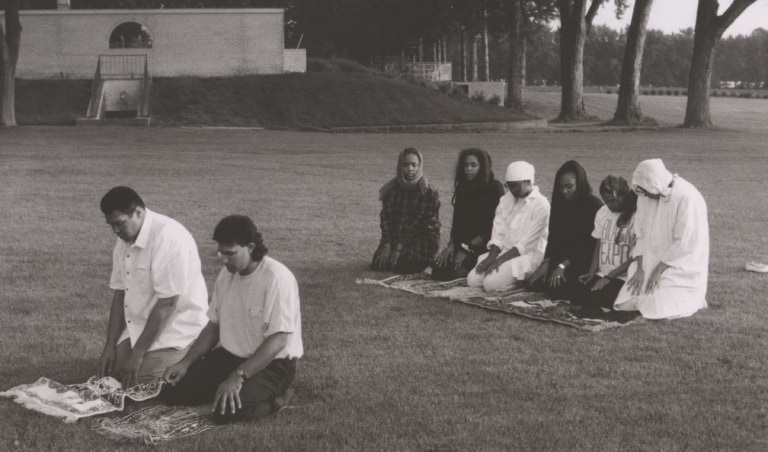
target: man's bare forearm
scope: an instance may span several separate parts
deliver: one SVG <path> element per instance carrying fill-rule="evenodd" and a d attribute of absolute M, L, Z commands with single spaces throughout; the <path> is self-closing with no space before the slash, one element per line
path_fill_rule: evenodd
<path fill-rule="evenodd" d="M 152 309 L 142 332 L 134 345 L 133 350 L 143 355 L 148 351 L 152 344 L 166 326 L 168 320 L 174 312 L 179 297 L 176 296 L 168 298 L 160 298 Z"/>
<path fill-rule="evenodd" d="M 113 300 L 110 309 L 110 314 L 108 324 L 107 338 L 106 340 L 105 347 L 115 347 L 120 336 L 125 326 L 124 307 L 125 291 L 121 290 L 114 290 Z"/>

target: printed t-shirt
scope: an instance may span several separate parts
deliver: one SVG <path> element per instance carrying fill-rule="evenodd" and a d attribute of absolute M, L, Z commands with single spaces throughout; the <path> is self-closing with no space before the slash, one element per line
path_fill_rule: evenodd
<path fill-rule="evenodd" d="M 620 214 L 611 211 L 607 206 L 603 206 L 598 211 L 595 217 L 594 228 L 592 234 L 593 237 L 601 241 L 600 250 L 599 273 L 605 276 L 625 262 L 631 257 L 632 250 L 636 239 L 634 231 L 634 216 L 630 221 L 628 225 L 621 229 L 621 237 L 618 243 L 616 243 L 616 237 L 620 230 L 617 225 Z M 626 280 L 627 276 L 626 271 L 621 275 L 617 276 L 619 279 Z"/>

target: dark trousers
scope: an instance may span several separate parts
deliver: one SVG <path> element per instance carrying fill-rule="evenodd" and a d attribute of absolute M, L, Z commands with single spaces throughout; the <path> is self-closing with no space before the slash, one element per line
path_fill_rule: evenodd
<path fill-rule="evenodd" d="M 213 403 L 219 385 L 230 376 L 245 359 L 232 354 L 220 347 L 211 351 L 190 366 L 186 374 L 175 386 L 165 385 L 160 395 L 161 399 L 168 404 L 193 406 Z M 250 420 L 273 413 L 278 409 L 273 402 L 275 398 L 282 395 L 295 378 L 296 360 L 288 359 L 275 359 L 265 368 L 244 382 L 239 394 L 243 408 L 233 415 L 229 412 L 222 416 L 218 409 L 214 416 L 221 422 Z"/>
<path fill-rule="evenodd" d="M 591 290 L 593 286 L 601 277 L 595 276 L 584 285 L 578 284 L 573 290 L 572 300 L 574 304 L 582 306 L 607 308 L 612 309 L 615 301 L 620 290 L 624 284 L 623 280 L 616 278 L 609 278 L 610 282 L 600 290 L 594 291 Z"/>
<path fill-rule="evenodd" d="M 461 265 L 458 269 L 455 269 L 452 261 L 445 266 L 439 266 L 433 263 L 432 266 L 432 279 L 439 281 L 449 281 L 466 277 L 469 272 L 476 266 L 478 259 L 478 255 L 474 254 L 471 254 L 466 256 Z"/>
<path fill-rule="evenodd" d="M 393 268 L 385 268 L 382 270 L 390 270 L 397 274 L 414 274 L 423 272 L 429 264 L 429 261 L 419 259 L 417 260 L 401 254 L 396 264 Z M 380 252 L 379 248 L 375 253 L 372 261 L 371 268 L 373 270 L 381 270 L 378 268 L 374 267 L 377 258 Z"/>

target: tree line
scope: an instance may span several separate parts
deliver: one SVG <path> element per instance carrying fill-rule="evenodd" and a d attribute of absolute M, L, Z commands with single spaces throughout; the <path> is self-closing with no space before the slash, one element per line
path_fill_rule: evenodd
<path fill-rule="evenodd" d="M 715 49 L 715 63 L 712 71 L 711 88 L 717 88 L 726 85 L 739 88 L 768 88 L 768 30 L 760 28 L 749 34 L 723 38 Z M 686 87 L 693 46 L 694 29 L 688 28 L 675 33 L 667 33 L 652 29 L 647 32 L 640 80 L 642 87 Z M 584 53 L 584 84 L 590 86 L 617 86 L 620 81 L 622 59 L 627 37 L 626 30 L 616 30 L 606 26 L 595 26 L 587 37 Z M 531 35 L 528 46 L 528 69 L 526 73 L 526 85 L 559 85 L 559 62 L 558 58 L 559 32 L 546 27 Z M 507 34 L 497 34 L 491 38 L 490 80 L 505 80 L 509 72 L 509 40 Z M 461 79 L 461 70 L 454 70 L 454 79 Z M 452 50 L 451 54 L 459 54 L 458 50 Z"/>
<path fill-rule="evenodd" d="M 585 0 L 274 0 L 71 0 L 72 9 L 129 8 L 278 7 L 285 9 L 286 47 L 303 46 L 311 56 L 337 56 L 367 62 L 385 58 L 450 60 L 459 65 L 460 78 L 481 79 L 503 78 L 507 80 L 507 107 L 523 109 L 525 84 L 557 81 L 561 88 L 561 110 L 557 121 L 582 120 L 588 116 L 583 103 L 584 84 L 619 85 L 619 95 L 614 122 L 631 123 L 643 120 L 638 101 L 639 84 L 687 87 L 688 101 L 684 126 L 707 127 L 711 125 L 709 110 L 709 88 L 721 80 L 765 80 L 765 67 L 752 67 L 751 62 L 766 61 L 765 31 L 761 30 L 747 37 L 721 39 L 725 31 L 755 0 L 735 0 L 719 15 L 719 0 L 698 0 L 696 22 L 693 28 L 669 35 L 646 29 L 654 0 Z M 4 0 L 7 35 L 0 25 L 3 59 L 0 126 L 16 124 L 6 117 L 8 98 L 12 99 L 13 76 L 19 47 L 18 8 L 55 8 L 55 0 Z M 631 23 L 625 32 L 593 26 L 592 22 L 601 8 L 611 8 L 617 16 L 631 13 Z M 719 42 L 720 52 L 714 53 Z"/>

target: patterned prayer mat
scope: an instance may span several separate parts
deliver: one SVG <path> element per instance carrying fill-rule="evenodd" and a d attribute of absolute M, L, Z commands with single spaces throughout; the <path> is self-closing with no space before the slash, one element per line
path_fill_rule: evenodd
<path fill-rule="evenodd" d="M 595 308 L 588 308 L 573 306 L 562 300 L 552 300 L 542 293 L 528 292 L 521 288 L 514 288 L 488 295 L 482 288 L 471 288 L 467 286 L 465 278 L 447 282 L 432 281 L 427 274 L 415 274 L 413 275 L 399 275 L 381 280 L 364 278 L 355 280 L 357 284 L 376 285 L 405 291 L 429 297 L 445 298 L 486 309 L 500 311 L 542 321 L 558 323 L 593 332 L 627 325 L 641 321 L 642 317 L 637 312 L 611 311 Z"/>
<path fill-rule="evenodd" d="M 65 422 L 74 422 L 81 418 L 123 410 L 125 405 L 125 399 L 129 398 L 135 401 L 143 401 L 156 397 L 160 392 L 163 383 L 159 381 L 137 385 L 125 390 L 121 388 L 120 382 L 111 377 L 98 378 L 94 376 L 82 384 L 64 385 L 44 377 L 31 384 L 19 385 L 4 392 L 0 392 L 0 396 L 12 398 L 17 403 L 29 409 L 45 414 L 61 418 Z"/>
<path fill-rule="evenodd" d="M 112 419 L 104 418 L 95 420 L 91 427 L 94 431 L 120 441 L 140 441 L 146 444 L 155 445 L 169 440 L 176 439 L 200 433 L 218 426 L 214 422 L 201 413 L 199 408 L 183 407 L 172 407 L 161 405 L 156 405 L 142 409 L 123 417 Z M 207 407 L 207 411 L 211 408 Z"/>

